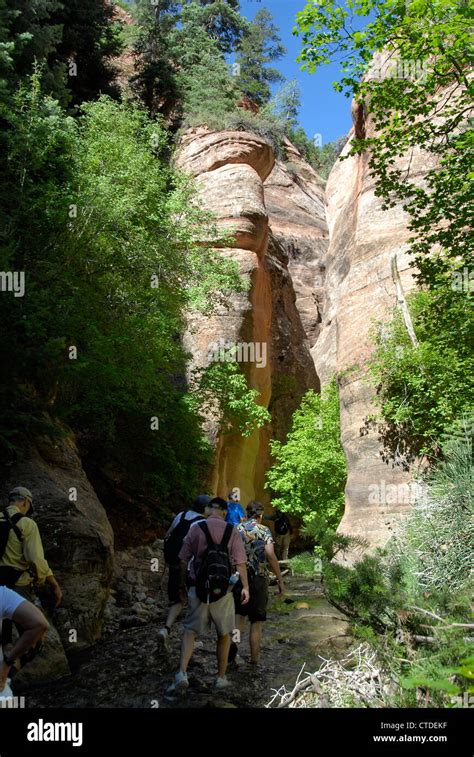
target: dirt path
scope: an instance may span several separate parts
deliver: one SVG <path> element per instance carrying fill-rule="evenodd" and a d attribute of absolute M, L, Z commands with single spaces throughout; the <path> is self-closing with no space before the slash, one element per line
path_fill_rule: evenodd
<path fill-rule="evenodd" d="M 287 580 L 287 593 L 283 600 L 277 597 L 276 589 L 272 588 L 267 622 L 264 629 L 261 670 L 252 670 L 247 663 L 227 674 L 233 685 L 227 691 L 216 694 L 213 689 L 216 667 L 214 648 L 215 635 L 211 630 L 203 639 L 203 648 L 196 650 L 189 668 L 190 687 L 185 698 L 168 698 L 166 691 L 178 663 L 181 631 L 180 623 L 173 629 L 170 653 L 156 653 L 158 625 L 154 623 L 124 631 L 99 643 L 82 655 L 72 676 L 52 684 L 31 689 L 26 694 L 28 707 L 140 707 L 144 708 L 263 707 L 271 699 L 272 691 L 283 684 L 292 685 L 303 665 L 311 672 L 318 668 L 322 657 L 343 655 L 351 643 L 347 621 L 324 599 L 319 583 L 310 579 L 293 577 Z M 240 653 L 245 662 L 248 657 L 248 633 L 244 633 Z"/>

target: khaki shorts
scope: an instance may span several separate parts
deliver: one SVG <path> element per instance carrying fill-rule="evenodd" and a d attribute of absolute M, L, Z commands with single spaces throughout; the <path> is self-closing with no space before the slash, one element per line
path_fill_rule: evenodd
<path fill-rule="evenodd" d="M 215 602 L 207 604 L 197 598 L 195 587 L 191 587 L 188 591 L 188 604 L 184 624 L 185 630 L 193 631 L 199 635 L 205 633 L 207 629 L 207 625 L 211 619 L 216 628 L 218 636 L 224 636 L 233 632 L 235 628 L 235 612 L 233 594 L 229 592 L 219 600 Z"/>

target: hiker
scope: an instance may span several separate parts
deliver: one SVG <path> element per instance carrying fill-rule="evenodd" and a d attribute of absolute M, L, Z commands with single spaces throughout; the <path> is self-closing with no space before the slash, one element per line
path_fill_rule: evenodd
<path fill-rule="evenodd" d="M 19 486 L 13 489 L 9 495 L 9 504 L 0 514 L 0 584 L 13 589 L 26 599 L 31 601 L 34 597 L 33 587 L 48 584 L 54 595 L 54 606 L 58 607 L 62 599 L 62 592 L 45 558 L 42 542 L 38 527 L 32 517 L 34 513 L 33 500 L 33 495 L 27 488 Z"/>
<path fill-rule="evenodd" d="M 204 513 L 212 498 L 207 495 L 198 495 L 193 504 L 193 508 L 179 513 L 174 519 L 165 537 L 164 556 L 168 569 L 168 588 L 169 610 L 165 626 L 158 632 L 158 640 L 160 647 L 163 646 L 165 650 L 169 652 L 169 638 L 171 629 L 183 609 L 183 602 L 180 595 L 181 577 L 181 572 L 179 554 L 184 540 L 190 528 L 200 521 L 205 520 Z"/>
<path fill-rule="evenodd" d="M 48 621 L 40 610 L 19 594 L 3 585 L 0 585 L 0 621 L 9 620 L 22 628 L 23 632 L 7 655 L 3 654 L 3 659 L 0 663 L 0 693 L 5 689 L 8 679 L 12 677 L 12 672 L 16 670 L 15 665 L 16 661 L 25 656 L 31 649 L 36 647 L 46 633 L 49 627 Z"/>
<path fill-rule="evenodd" d="M 274 522 L 275 533 L 276 551 L 278 559 L 282 561 L 287 561 L 288 559 L 289 548 L 293 531 L 290 520 L 289 520 L 288 516 L 279 509 L 277 509 L 273 515 L 263 517 L 265 520 L 269 520 Z"/>
<path fill-rule="evenodd" d="M 216 684 L 217 689 L 226 688 L 229 684 L 226 674 L 232 632 L 235 627 L 234 598 L 231 589 L 231 577 L 235 569 L 239 571 L 241 582 L 239 601 L 243 607 L 249 600 L 249 591 L 247 577 L 245 549 L 241 538 L 235 527 L 225 522 L 227 507 L 226 501 L 218 496 L 210 501 L 211 514 L 205 522 L 200 522 L 190 530 L 184 541 L 180 554 L 181 566 L 181 595 L 184 602 L 186 595 L 186 575 L 188 565 L 192 557 L 189 575 L 190 588 L 187 592 L 188 604 L 181 650 L 180 667 L 168 692 L 184 692 L 188 687 L 187 668 L 193 653 L 196 636 L 204 633 L 208 623 L 213 622 L 216 628 L 218 637 L 216 650 L 218 669 Z"/>
<path fill-rule="evenodd" d="M 264 512 L 264 507 L 260 502 L 252 501 L 247 506 L 247 520 L 237 528 L 243 540 L 247 558 L 247 564 L 250 593 L 250 599 L 247 604 L 241 603 L 239 595 L 239 582 L 235 586 L 234 593 L 236 617 L 236 629 L 242 634 L 245 628 L 245 620 L 247 616 L 250 622 L 250 663 L 255 666 L 259 666 L 262 631 L 262 625 L 266 618 L 268 599 L 268 585 L 269 581 L 268 564 L 276 576 L 278 584 L 279 594 L 284 594 L 284 584 L 279 565 L 274 549 L 274 542 L 270 529 L 262 523 Z M 232 642 L 229 658 L 229 662 L 237 664 L 238 643 Z"/>
<path fill-rule="evenodd" d="M 44 551 L 38 527 L 32 517 L 34 511 L 32 494 L 27 488 L 18 486 L 9 493 L 9 504 L 0 514 L 0 585 L 12 589 L 26 600 L 33 602 L 36 594 L 42 595 L 42 602 L 53 608 L 58 607 L 62 599 L 62 592 L 44 556 Z M 12 622 L 7 619 L 2 622 L 2 647 L 4 648 L 12 642 Z M 21 660 L 23 665 L 32 660 L 40 650 L 39 645 Z M 23 633 L 22 625 L 15 623 L 19 635 Z"/>
<path fill-rule="evenodd" d="M 245 513 L 240 501 L 240 490 L 238 487 L 234 487 L 228 495 L 227 509 L 226 522 L 234 526 L 238 525 L 245 520 Z"/>

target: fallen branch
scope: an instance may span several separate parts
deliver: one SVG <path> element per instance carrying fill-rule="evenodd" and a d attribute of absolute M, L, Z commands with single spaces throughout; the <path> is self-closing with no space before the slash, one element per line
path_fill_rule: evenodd
<path fill-rule="evenodd" d="M 302 618 L 308 618 L 321 617 L 334 619 L 338 620 L 342 623 L 348 623 L 349 621 L 343 617 L 330 614 L 317 614 L 305 613 L 307 614 L 300 615 L 295 619 L 298 620 Z"/>
<path fill-rule="evenodd" d="M 284 708 L 319 707 L 343 707 L 352 706 L 381 707 L 386 706 L 385 689 L 389 682 L 387 678 L 382 679 L 375 652 L 367 644 L 363 644 L 348 654 L 341 660 L 323 660 L 319 670 L 300 680 L 305 666 L 300 670 L 294 687 L 290 691 L 283 686 L 276 690 L 266 707 Z"/>

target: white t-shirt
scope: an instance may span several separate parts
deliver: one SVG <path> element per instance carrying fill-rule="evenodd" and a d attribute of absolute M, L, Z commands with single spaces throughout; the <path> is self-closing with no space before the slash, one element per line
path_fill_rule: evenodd
<path fill-rule="evenodd" d="M 203 520 L 205 520 L 204 514 L 203 515 L 191 510 L 186 512 L 184 520 L 189 521 L 199 517 Z M 182 512 L 180 512 L 174 519 L 170 527 L 170 533 L 177 526 L 180 521 L 182 517 Z M 194 524 L 191 524 L 191 528 Z"/>
<path fill-rule="evenodd" d="M 24 598 L 14 591 L 4 586 L 0 586 L 0 620 L 5 619 L 12 619 L 13 615 L 20 604 L 26 600 Z"/>

